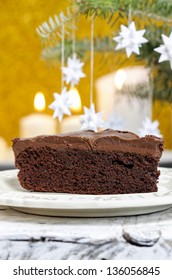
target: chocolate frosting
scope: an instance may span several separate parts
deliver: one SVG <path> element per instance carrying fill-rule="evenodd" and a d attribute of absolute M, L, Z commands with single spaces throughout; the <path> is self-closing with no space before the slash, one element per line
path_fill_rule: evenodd
<path fill-rule="evenodd" d="M 118 151 L 126 153 L 133 153 L 143 155 L 149 155 L 153 157 L 160 158 L 163 150 L 163 139 L 150 135 L 144 137 L 140 137 L 135 134 L 131 132 L 123 131 L 117 131 L 110 129 L 108 129 L 103 131 L 96 133 L 90 130 L 70 133 L 66 134 L 49 135 L 45 135 L 39 136 L 32 138 L 17 138 L 13 139 L 13 150 L 16 157 L 24 150 L 27 148 L 36 148 L 48 146 L 50 148 L 63 150 L 67 148 L 70 149 L 92 150 L 95 151 L 105 151 L 109 152 L 114 151 Z"/>

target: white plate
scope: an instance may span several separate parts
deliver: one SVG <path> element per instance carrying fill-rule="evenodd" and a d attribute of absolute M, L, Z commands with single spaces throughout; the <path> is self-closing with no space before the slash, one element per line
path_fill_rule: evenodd
<path fill-rule="evenodd" d="M 165 164 L 167 164 L 170 163 L 168 164 L 172 163 L 172 150 L 164 150 L 162 156 L 160 160 L 160 163 Z"/>
<path fill-rule="evenodd" d="M 133 194 L 113 195 L 93 195 L 65 194 L 49 193 L 29 192 L 21 187 L 17 179 L 17 170 L 1 171 L 0 174 L 0 206 L 8 206 L 20 211 L 28 213 L 53 216 L 94 217 L 121 216 L 145 214 L 167 209 L 172 207 L 172 169 L 160 168 L 161 172 L 160 181 L 158 185 L 158 193 Z"/>

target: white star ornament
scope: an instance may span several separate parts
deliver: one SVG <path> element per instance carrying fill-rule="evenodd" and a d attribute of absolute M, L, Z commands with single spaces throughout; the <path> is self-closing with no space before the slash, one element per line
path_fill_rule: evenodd
<path fill-rule="evenodd" d="M 80 122 L 82 126 L 81 125 L 81 130 L 92 130 L 96 132 L 97 132 L 98 128 L 102 128 L 104 124 L 104 121 L 102 119 L 102 114 L 104 113 L 100 112 L 96 113 L 95 111 L 95 107 L 93 103 L 92 103 L 90 107 L 91 108 L 84 107 L 84 115 L 81 116 Z"/>
<path fill-rule="evenodd" d="M 73 58 L 68 57 L 67 63 L 67 67 L 63 67 L 62 70 L 64 77 L 64 82 L 65 80 L 68 85 L 70 82 L 71 86 L 72 87 L 79 83 L 81 77 L 82 78 L 86 76 L 83 72 L 82 69 L 82 68 L 84 64 L 78 59 L 76 53 L 75 55 L 74 53 Z"/>
<path fill-rule="evenodd" d="M 117 50 L 124 49 L 125 47 L 126 51 L 127 57 L 130 57 L 131 54 L 134 53 L 138 55 L 140 54 L 140 50 L 139 49 L 142 45 L 143 44 L 148 42 L 149 41 L 145 38 L 143 36 L 146 30 L 136 30 L 135 23 L 133 22 L 131 22 L 128 27 L 121 25 L 121 32 L 118 34 L 120 35 L 115 37 L 112 39 L 118 43 L 115 49 Z"/>
<path fill-rule="evenodd" d="M 140 137 L 144 137 L 146 135 L 154 135 L 158 137 L 162 137 L 162 136 L 158 127 L 159 127 L 159 123 L 158 121 L 154 121 L 152 122 L 150 118 L 146 117 L 144 121 L 143 120 L 142 128 L 139 129 L 139 133 Z"/>
<path fill-rule="evenodd" d="M 172 31 L 169 37 L 165 36 L 167 35 L 162 34 L 161 37 L 162 35 L 163 44 L 159 46 L 161 47 L 159 47 L 154 49 L 154 50 L 162 55 L 160 57 L 159 60 L 160 63 L 165 61 L 169 61 L 170 62 L 171 70 L 172 68 Z"/>
<path fill-rule="evenodd" d="M 55 118 L 57 117 L 61 123 L 64 114 L 69 115 L 71 115 L 70 108 L 70 107 L 72 104 L 72 103 L 69 99 L 69 94 L 66 89 L 66 87 L 64 87 L 61 94 L 55 93 L 54 94 L 54 102 L 51 103 L 49 107 L 50 109 L 54 110 L 53 118 Z"/>

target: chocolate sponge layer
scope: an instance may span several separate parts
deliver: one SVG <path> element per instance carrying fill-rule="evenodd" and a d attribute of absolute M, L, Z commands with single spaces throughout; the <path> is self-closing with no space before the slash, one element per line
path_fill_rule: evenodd
<path fill-rule="evenodd" d="M 48 136 L 41 136 L 33 138 L 21 139 L 18 138 L 13 140 L 13 148 L 15 155 L 15 160 L 16 166 L 19 170 L 18 178 L 23 188 L 33 191 L 46 192 L 72 193 L 89 194 L 112 194 L 133 193 L 156 192 L 159 173 L 157 169 L 158 164 L 163 148 L 163 140 L 159 138 L 151 136 L 140 138 L 135 134 L 127 132 L 122 132 L 109 130 L 99 133 L 95 133 L 90 131 L 86 131 L 82 133 Z"/>

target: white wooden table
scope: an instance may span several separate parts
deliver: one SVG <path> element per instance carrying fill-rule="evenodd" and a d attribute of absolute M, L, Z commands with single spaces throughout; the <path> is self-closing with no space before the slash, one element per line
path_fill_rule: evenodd
<path fill-rule="evenodd" d="M 90 259 L 96 260 L 103 259 L 140 259 L 172 259 L 172 208 L 164 211 L 146 215 L 123 217 L 99 218 L 67 218 L 39 216 L 21 213 L 10 209 L 0 210 L 0 260 L 11 259 L 41 259 L 62 260 L 73 259 L 77 260 Z"/>

